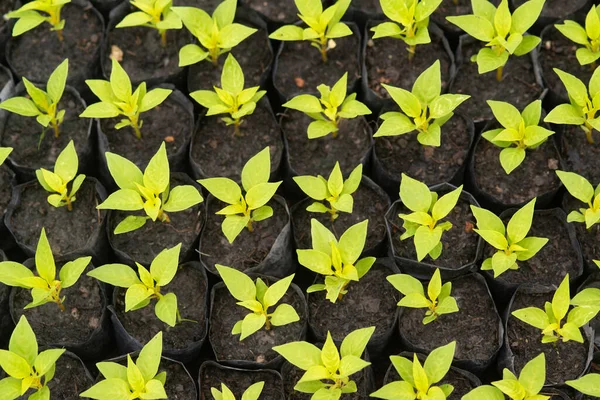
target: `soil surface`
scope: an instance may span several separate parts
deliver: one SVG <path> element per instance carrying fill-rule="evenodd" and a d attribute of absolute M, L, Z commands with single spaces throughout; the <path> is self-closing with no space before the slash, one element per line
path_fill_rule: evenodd
<path fill-rule="evenodd" d="M 7 207 L 10 202 L 12 194 L 12 188 L 11 184 L 13 177 L 11 170 L 5 165 L 0 167 L 0 216 L 3 216 L 5 212 Z"/>
<path fill-rule="evenodd" d="M 4 68 L 0 68 L 0 90 L 2 90 L 11 79 L 11 75 Z M 2 28 L 1 26 L 2 22 L 1 22 L 0 23 L 0 37 L 2 34 Z M 2 4 L 1 3 L 0 6 L 0 10 L 2 6 Z M 0 18 L 1 21 L 4 21 L 5 20 Z"/>
<path fill-rule="evenodd" d="M 4 1 L 0 2 L 0 15 L 3 15 L 7 13 L 13 9 L 14 5 L 14 1 L 12 0 L 7 0 L 9 1 Z M 0 31 L 4 30 L 8 25 L 8 21 L 3 18 L 0 18 Z"/>
<path fill-rule="evenodd" d="M 211 15 L 216 7 L 221 4 L 222 0 L 174 0 L 173 3 L 174 6 L 183 6 L 196 7 L 201 9 L 205 11 Z"/>
<path fill-rule="evenodd" d="M 578 0 L 574 1 L 570 0 L 549 0 L 545 3 L 539 18 L 546 18 L 559 19 L 568 17 L 572 14 L 588 4 L 588 0 Z M 526 0 L 511 0 L 511 6 L 517 8 L 526 2 Z M 586 7 L 585 12 L 589 11 Z"/>
<path fill-rule="evenodd" d="M 212 399 L 211 388 L 214 387 L 220 391 L 222 382 L 231 390 L 236 398 L 240 398 L 247 388 L 253 384 L 261 381 L 265 382 L 262 392 L 258 400 L 283 400 L 282 386 L 281 379 L 274 371 L 267 370 L 251 371 L 245 371 L 220 367 L 213 365 L 206 365 L 204 369 L 200 371 L 199 381 L 200 387 L 200 399 Z"/>
<path fill-rule="evenodd" d="M 266 0 L 242 0 L 241 3 L 260 13 L 270 20 L 285 23 L 292 23 L 298 20 L 298 10 L 293 2 Z"/>
<path fill-rule="evenodd" d="M 370 15 L 383 13 L 379 0 L 354 0 L 351 5 L 352 7 Z"/>
<path fill-rule="evenodd" d="M 565 164 L 565 170 L 577 173 L 583 176 L 587 179 L 594 185 L 600 182 L 600 169 L 596 167 L 598 158 L 600 155 L 600 133 L 594 130 L 592 135 L 595 143 L 591 144 L 586 140 L 586 136 L 584 132 L 579 126 L 569 125 L 563 125 L 563 130 L 561 136 L 560 152 Z"/>
<path fill-rule="evenodd" d="M 592 260 L 600 260 L 600 224 L 595 224 L 588 230 L 586 227 L 585 223 L 576 223 L 574 222 L 569 224 L 575 228 L 577 238 L 580 244 L 584 262 L 589 268 L 595 269 L 596 267 Z M 566 193 L 563 202 L 563 209 L 567 215 L 572 211 L 578 210 L 581 208 L 587 208 L 588 206 Z"/>
<path fill-rule="evenodd" d="M 460 34 L 463 31 L 455 25 L 450 22 L 445 18 L 448 16 L 452 16 L 472 14 L 471 2 L 468 0 L 443 0 L 442 2 L 436 10 L 431 16 L 431 20 L 433 21 L 446 31 L 456 35 Z M 492 3 L 496 3 L 498 1 L 492 1 Z"/>

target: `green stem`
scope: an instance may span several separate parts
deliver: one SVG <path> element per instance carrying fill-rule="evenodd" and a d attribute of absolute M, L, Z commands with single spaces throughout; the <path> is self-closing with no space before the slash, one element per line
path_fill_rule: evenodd
<path fill-rule="evenodd" d="M 161 44 L 163 48 L 167 46 L 167 31 L 165 30 L 161 30 L 163 31 L 158 31 L 160 32 L 161 40 Z"/>
<path fill-rule="evenodd" d="M 503 75 L 503 65 L 496 70 L 496 79 L 498 82 L 502 81 Z"/>

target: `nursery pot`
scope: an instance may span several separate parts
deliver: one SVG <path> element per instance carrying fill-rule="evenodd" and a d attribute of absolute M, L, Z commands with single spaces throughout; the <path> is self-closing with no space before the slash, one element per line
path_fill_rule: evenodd
<path fill-rule="evenodd" d="M 9 310 L 10 287 L 0 283 L 0 347 L 6 348 L 12 331 L 14 326 Z M 0 248 L 0 263 L 8 260 L 4 252 Z"/>

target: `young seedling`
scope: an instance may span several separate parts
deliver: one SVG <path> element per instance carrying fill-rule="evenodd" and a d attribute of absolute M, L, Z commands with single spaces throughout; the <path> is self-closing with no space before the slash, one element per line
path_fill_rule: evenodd
<path fill-rule="evenodd" d="M 569 380 L 565 382 L 568 385 L 580 392 L 586 395 L 594 397 L 600 397 L 600 374 L 594 373 L 589 373 L 576 380 Z"/>
<path fill-rule="evenodd" d="M 590 229 L 594 225 L 600 221 L 600 184 L 594 189 L 590 182 L 582 176 L 572 172 L 560 171 L 556 171 L 557 175 L 568 191 L 572 196 L 586 204 L 588 208 L 582 207 L 578 211 L 574 210 L 570 212 L 567 218 L 567 222 L 577 222 L 586 224 L 586 229 Z"/>
<path fill-rule="evenodd" d="M 170 219 L 167 213 L 182 211 L 201 203 L 203 199 L 198 189 L 191 185 L 181 185 L 170 189 L 170 169 L 164 141 L 157 152 L 150 160 L 143 174 L 135 164 L 125 158 L 110 152 L 105 153 L 109 170 L 115 182 L 120 189 L 110 195 L 104 202 L 97 206 L 98 209 L 104 209 L 130 211 L 144 210 L 147 216 L 138 216 L 134 215 L 128 216 L 116 226 L 114 234 L 122 234 L 136 230 L 144 226 L 148 220 L 170 223 Z"/>
<path fill-rule="evenodd" d="M 264 385 L 264 381 L 260 381 L 248 387 L 242 396 L 242 400 L 258 400 L 262 392 Z M 215 388 L 211 388 L 211 393 L 214 399 L 215 400 L 236 400 L 234 395 L 228 387 L 223 383 L 221 383 L 221 391 Z"/>
<path fill-rule="evenodd" d="M 548 242 L 548 238 L 526 237 L 531 227 L 536 199 L 534 198 L 512 216 L 506 227 L 501 219 L 488 210 L 471 205 L 471 210 L 477 221 L 477 229 L 474 229 L 485 241 L 498 250 L 493 256 L 484 260 L 481 270 L 493 270 L 495 279 L 508 270 L 518 270 L 517 261 L 526 261 L 536 255 Z"/>
<path fill-rule="evenodd" d="M 384 84 L 383 85 L 402 112 L 387 112 L 379 116 L 383 121 L 374 137 L 402 135 L 416 130 L 418 134 L 417 139 L 421 145 L 440 147 L 441 141 L 441 127 L 454 115 L 452 111 L 471 96 L 466 95 L 452 94 L 441 94 L 441 85 L 440 62 L 437 60 L 419 76 L 413 85 L 412 92 Z"/>
<path fill-rule="evenodd" d="M 142 139 L 141 129 L 143 122 L 140 118 L 141 113 L 146 112 L 162 104 L 171 93 L 172 90 L 160 88 L 156 88 L 148 92 L 144 81 L 132 93 L 132 87 L 130 79 L 126 72 L 117 61 L 113 58 L 110 81 L 100 80 L 86 80 L 86 83 L 90 89 L 100 100 L 100 102 L 89 105 L 80 116 L 86 118 L 112 118 L 120 116 L 127 117 L 115 125 L 115 129 L 121 129 L 128 126 L 131 126 L 137 138 Z"/>
<path fill-rule="evenodd" d="M 79 396 L 98 400 L 105 400 L 126 399 L 130 400 L 141 399 L 147 400 L 162 399 L 168 399 L 164 388 L 167 376 L 165 371 L 158 373 L 162 351 L 162 332 L 158 332 L 142 349 L 136 361 L 132 360 L 131 355 L 127 354 L 127 366 L 112 362 L 99 362 L 96 366 L 105 379 L 97 383 Z"/>
<path fill-rule="evenodd" d="M 227 126 L 234 125 L 234 136 L 242 136 L 240 132 L 240 126 L 243 122 L 242 118 L 251 115 L 254 111 L 258 102 L 266 93 L 266 91 L 260 91 L 258 86 L 250 88 L 244 89 L 244 74 L 239 64 L 233 55 L 229 54 L 224 64 L 221 77 L 221 88 L 214 87 L 214 91 L 200 90 L 190 93 L 190 96 L 201 105 L 208 109 L 206 115 L 209 116 L 223 114 L 229 114 L 229 117 L 220 118 Z"/>
<path fill-rule="evenodd" d="M 298 110 L 306 114 L 310 117 L 315 120 L 309 124 L 307 133 L 309 139 L 320 138 L 332 133 L 334 138 L 338 137 L 339 124 L 342 119 L 353 119 L 359 116 L 368 115 L 372 112 L 362 103 L 356 99 L 356 92 L 347 96 L 347 72 L 339 79 L 332 88 L 323 84 L 319 85 L 317 88 L 321 95 L 321 99 L 311 95 L 306 94 L 297 96 L 282 105 L 287 108 Z"/>
<path fill-rule="evenodd" d="M 358 260 L 364 249 L 367 233 L 368 220 L 363 221 L 348 228 L 338 241 L 332 232 L 315 219 L 311 219 L 312 249 L 297 250 L 298 262 L 310 270 L 324 276 L 324 284 L 315 284 L 309 287 L 307 293 L 326 291 L 326 298 L 333 303 L 341 299 L 348 291 L 347 287 L 351 281 L 358 282 L 371 268 L 376 260 L 375 257 L 366 257 Z"/>
<path fill-rule="evenodd" d="M 127 15 L 123 20 L 116 25 L 116 28 L 122 28 L 138 26 L 144 26 L 156 29 L 161 37 L 161 43 L 164 48 L 167 44 L 167 30 L 178 29 L 182 29 L 182 22 L 178 15 L 171 11 L 172 0 L 136 0 L 129 3 L 140 10 Z"/>
<path fill-rule="evenodd" d="M 300 319 L 295 309 L 289 304 L 280 304 L 269 314 L 269 308 L 277 305 L 281 299 L 286 293 L 292 281 L 294 274 L 280 280 L 269 286 L 259 277 L 254 283 L 251 278 L 242 272 L 235 269 L 217 264 L 216 268 L 230 294 L 239 302 L 236 304 L 252 311 L 235 324 L 232 330 L 231 335 L 240 335 L 240 342 L 264 327 L 267 330 L 271 330 L 273 326 L 281 326 L 296 322 Z"/>
<path fill-rule="evenodd" d="M 149 270 L 140 264 L 136 263 L 138 274 L 129 266 L 122 264 L 109 264 L 96 268 L 88 273 L 87 275 L 116 287 L 126 288 L 125 301 L 125 312 L 134 311 L 148 306 L 152 300 L 156 300 L 155 313 L 158 319 L 171 327 L 183 321 L 189 321 L 181 317 L 176 295 L 172 292 L 164 294 L 161 289 L 172 281 L 178 271 L 179 258 L 181 243 L 172 248 L 163 250 L 153 259 Z"/>
<path fill-rule="evenodd" d="M 60 42 L 64 39 L 62 31 L 65 25 L 65 20 L 61 18 L 61 12 L 64 5 L 70 3 L 72 0 L 35 0 L 37 1 L 28 2 L 23 5 L 17 10 L 9 12 L 5 17 L 11 19 L 13 18 L 17 20 L 13 27 L 12 36 L 15 37 L 35 28 L 45 22 L 51 25 L 50 30 L 56 31 Z"/>
<path fill-rule="evenodd" d="M 27 117 L 36 117 L 37 121 L 43 128 L 39 143 L 43 140 L 48 124 L 52 127 L 55 137 L 58 138 L 60 134 L 59 127 L 64 119 L 65 113 L 64 109 L 59 110 L 58 105 L 64 92 L 68 74 L 68 59 L 65 59 L 52 73 L 48 80 L 45 91 L 36 87 L 25 77 L 22 78 L 26 91 L 30 98 L 24 97 L 13 97 L 6 100 L 0 104 L 0 108 Z"/>
<path fill-rule="evenodd" d="M 57 361 L 65 351 L 64 349 L 48 349 L 38 354 L 38 346 L 36 336 L 24 315 L 22 315 L 13 332 L 10 339 L 8 350 L 0 350 L 0 366 L 8 376 L 0 381 L 0 391 L 3 400 L 12 400 L 20 398 L 31 389 L 36 392 L 28 396 L 28 400 L 49 400 L 51 395 L 48 383 L 54 377 Z"/>
<path fill-rule="evenodd" d="M 511 104 L 504 102 L 489 100 L 487 102 L 491 109 L 496 119 L 502 128 L 490 130 L 483 133 L 482 137 L 497 146 L 503 148 L 499 156 L 500 162 L 507 175 L 509 174 L 523 162 L 526 156 L 526 150 L 531 150 L 535 149 L 545 142 L 554 132 L 540 126 L 539 125 L 541 113 L 541 100 L 537 100 L 529 104 L 521 113 Z"/>
<path fill-rule="evenodd" d="M 222 225 L 222 231 L 231 244 L 245 227 L 253 233 L 253 223 L 269 219 L 273 214 L 273 209 L 267 204 L 274 196 L 281 182 L 268 182 L 270 175 L 271 165 L 269 148 L 267 147 L 254 156 L 244 165 L 241 176 L 242 185 L 246 195 L 242 194 L 242 190 L 236 182 L 228 178 L 210 178 L 197 181 L 208 190 L 214 197 L 228 205 L 215 214 L 226 215 Z"/>
<path fill-rule="evenodd" d="M 179 54 L 179 66 L 182 67 L 194 64 L 209 59 L 217 68 L 219 56 L 228 52 L 258 30 L 233 22 L 236 14 L 237 0 L 224 0 L 214 11 L 212 17 L 203 10 L 193 7 L 172 7 L 171 11 L 178 15 L 185 26 L 193 36 L 197 38 L 201 46 L 194 44 L 188 44 L 181 48 Z"/>
<path fill-rule="evenodd" d="M 545 384 L 546 376 L 546 365 L 544 353 L 540 353 L 537 357 L 527 363 L 523 368 L 518 378 L 506 368 L 503 371 L 503 380 L 492 382 L 493 386 L 485 385 L 475 388 L 463 397 L 462 400 L 504 400 L 506 395 L 512 400 L 549 400 L 550 396 L 543 395 L 539 394 Z"/>
<path fill-rule="evenodd" d="M 280 354 L 289 362 L 300 369 L 306 371 L 293 389 L 304 393 L 313 393 L 312 398 L 319 399 L 338 400 L 344 393 L 357 393 L 357 383 L 349 378 L 370 365 L 370 362 L 362 360 L 364 350 L 376 327 L 369 327 L 356 330 L 348 334 L 343 340 L 339 352 L 329 332 L 321 350 L 309 342 L 293 342 L 273 347 L 273 350 Z"/>
<path fill-rule="evenodd" d="M 12 148 L 8 147 L 0 147 L 0 167 L 8 157 L 13 150 Z"/>
<path fill-rule="evenodd" d="M 305 209 L 310 212 L 323 213 L 329 213 L 331 216 L 331 221 L 335 221 L 339 216 L 338 212 L 352 213 L 353 207 L 353 198 L 352 194 L 358 189 L 362 178 L 362 164 L 359 164 L 351 173 L 345 182 L 338 162 L 337 162 L 327 180 L 319 174 L 317 177 L 311 176 L 297 176 L 293 178 L 303 192 L 316 201 Z M 321 202 L 327 201 L 329 208 Z"/>
<path fill-rule="evenodd" d="M 452 342 L 448 344 L 435 349 L 430 353 L 423 366 L 415 353 L 412 362 L 407 358 L 399 356 L 391 356 L 390 359 L 394 367 L 400 376 L 401 380 L 389 383 L 370 395 L 372 397 L 389 400 L 406 399 L 429 399 L 444 400 L 450 396 L 454 389 L 451 384 L 434 385 L 444 379 L 450 368 L 454 357 L 456 342 Z"/>
<path fill-rule="evenodd" d="M 400 188 L 400 198 L 404 206 L 413 212 L 409 214 L 398 214 L 403 221 L 404 233 L 400 236 L 400 240 L 405 240 L 414 237 L 413 239 L 419 263 L 428 255 L 434 260 L 440 257 L 444 246 L 441 241 L 443 232 L 452 229 L 452 223 L 448 221 L 441 222 L 455 207 L 462 192 L 462 185 L 439 198 L 437 193 L 430 191 L 426 185 L 402 173 Z"/>
<path fill-rule="evenodd" d="M 299 12 L 299 16 L 309 28 L 305 28 L 295 25 L 286 25 L 278 29 L 269 36 L 272 39 L 283 41 L 309 41 L 313 47 L 319 49 L 323 63 L 328 61 L 327 51 L 335 47 L 334 39 L 352 35 L 352 30 L 344 23 L 340 21 L 350 4 L 351 0 L 337 0 L 336 3 L 324 10 L 322 4 L 321 0 L 294 0 Z"/>
<path fill-rule="evenodd" d="M 396 289 L 402 293 L 404 297 L 396 305 L 411 308 L 427 308 L 423 321 L 424 326 L 434 321 L 441 315 L 453 313 L 460 311 L 455 298 L 451 296 L 452 282 L 447 282 L 442 285 L 441 275 L 438 268 L 436 269 L 428 285 L 426 297 L 423 284 L 417 279 L 407 274 L 399 274 L 391 275 L 386 278 Z"/>
<path fill-rule="evenodd" d="M 586 17 L 585 24 L 585 28 L 576 22 L 571 20 L 566 20 L 561 24 L 554 25 L 557 30 L 570 40 L 577 44 L 584 46 L 577 49 L 576 54 L 577 59 L 581 65 L 585 65 L 592 64 L 592 69 L 596 68 L 596 62 L 600 56 L 600 18 L 599 9 L 593 4 Z"/>

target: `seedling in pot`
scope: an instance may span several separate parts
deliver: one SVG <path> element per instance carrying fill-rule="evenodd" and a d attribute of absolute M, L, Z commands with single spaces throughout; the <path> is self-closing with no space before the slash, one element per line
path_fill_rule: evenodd
<path fill-rule="evenodd" d="M 348 291 L 348 286 L 352 280 L 357 282 L 369 271 L 376 260 L 375 257 L 366 257 L 359 260 L 364 248 L 367 233 L 368 219 L 356 224 L 347 229 L 338 241 L 332 232 L 315 219 L 311 219 L 312 249 L 297 250 L 298 262 L 310 270 L 324 276 L 324 284 L 314 284 L 307 289 L 307 293 L 326 291 L 326 298 L 333 303 L 341 299 Z"/>
<path fill-rule="evenodd" d="M 61 295 L 61 291 L 76 284 L 85 269 L 91 261 L 91 257 L 82 257 L 64 264 L 60 270 L 58 280 L 56 277 L 56 269 L 54 257 L 44 229 L 43 227 L 41 233 L 37 246 L 35 256 L 35 261 L 37 276 L 28 268 L 22 264 L 10 261 L 0 262 L 0 282 L 8 286 L 19 287 L 31 290 L 32 302 L 26 305 L 25 309 L 36 307 L 52 302 L 56 303 L 61 311 L 65 311 L 65 297 Z"/>
<path fill-rule="evenodd" d="M 419 76 L 413 85 L 412 92 L 384 84 L 383 85 L 402 112 L 386 112 L 380 116 L 383 122 L 373 137 L 392 136 L 402 135 L 417 130 L 418 134 L 417 139 L 421 145 L 440 147 L 441 141 L 441 127 L 454 115 L 452 111 L 471 96 L 466 95 L 452 94 L 441 94 L 441 85 L 440 62 L 437 60 Z"/>
<path fill-rule="evenodd" d="M 264 381 L 255 383 L 246 389 L 242 396 L 242 400 L 258 400 L 262 392 L 264 385 Z M 215 388 L 211 388 L 211 393 L 214 399 L 215 400 L 236 400 L 234 395 L 228 387 L 223 383 L 221 383 L 221 391 Z"/>
<path fill-rule="evenodd" d="M 442 381 L 450 369 L 454 357 L 456 342 L 452 342 L 448 344 L 435 349 L 430 353 L 423 366 L 415 353 L 412 362 L 407 358 L 399 356 L 389 356 L 392 364 L 400 376 L 401 380 L 389 383 L 370 395 L 372 397 L 389 400 L 404 399 L 428 399 L 445 400 L 450 396 L 454 389 L 451 384 L 434 385 Z"/>
<path fill-rule="evenodd" d="M 120 116 L 127 117 L 115 125 L 115 129 L 121 129 L 128 126 L 131 126 L 137 138 L 142 139 L 141 129 L 143 122 L 140 118 L 140 114 L 146 112 L 162 104 L 171 93 L 172 90 L 160 88 L 156 88 L 148 92 L 144 81 L 132 93 L 132 87 L 130 79 L 126 72 L 117 61 L 113 58 L 111 74 L 109 81 L 101 80 L 85 80 L 90 89 L 100 100 L 100 102 L 89 105 L 80 116 L 86 118 L 112 118 Z"/>
<path fill-rule="evenodd" d="M 9 147 L 0 147 L 0 167 L 8 157 L 12 151 L 13 149 Z"/>
<path fill-rule="evenodd" d="M 180 17 L 184 25 L 194 37 L 196 37 L 201 45 L 189 44 L 181 48 L 179 54 L 179 66 L 182 67 L 198 63 L 204 60 L 209 60 L 217 68 L 219 56 L 228 52 L 258 30 L 233 22 L 236 14 L 237 0 L 224 0 L 214 11 L 212 17 L 203 10 L 193 7 L 172 7 L 171 11 Z"/>
<path fill-rule="evenodd" d="M 580 392 L 588 396 L 596 397 L 600 397 L 600 374 L 594 373 L 589 373 L 576 380 L 571 380 L 564 382 L 568 385 Z"/>
<path fill-rule="evenodd" d="M 253 223 L 269 219 L 273 214 L 273 209 L 267 204 L 274 196 L 281 182 L 269 182 L 271 166 L 270 157 L 270 151 L 267 147 L 254 156 L 244 165 L 241 176 L 242 185 L 246 195 L 242 194 L 242 190 L 236 182 L 228 178 L 212 178 L 204 179 L 197 181 L 202 185 L 217 199 L 229 205 L 217 212 L 216 214 L 225 216 L 222 226 L 222 231 L 231 244 L 245 227 L 253 233 Z"/>
<path fill-rule="evenodd" d="M 105 379 L 99 382 L 89 389 L 80 394 L 80 396 L 99 400 L 127 399 L 131 400 L 140 399 L 148 400 L 161 399 L 168 399 L 164 388 L 167 376 L 165 371 L 158 373 L 162 351 L 162 332 L 158 332 L 142 349 L 136 361 L 132 360 L 131 355 L 127 354 L 127 366 L 108 361 L 96 363 L 96 366 Z"/>
<path fill-rule="evenodd" d="M 338 400 L 345 393 L 356 393 L 358 389 L 355 381 L 350 379 L 352 375 L 356 374 L 371 364 L 361 358 L 368 343 L 376 327 L 369 327 L 356 330 L 348 334 L 343 340 L 339 352 L 329 332 L 321 350 L 309 342 L 293 342 L 273 347 L 273 350 L 280 354 L 289 362 L 300 369 L 306 371 L 293 389 L 299 392 L 313 394 L 312 399 L 321 399 Z"/>
<path fill-rule="evenodd" d="M 294 0 L 299 12 L 299 17 L 308 25 L 308 29 L 295 25 L 286 25 L 278 29 L 269 36 L 272 39 L 283 41 L 310 41 L 312 47 L 319 49 L 323 63 L 328 61 L 327 51 L 335 47 L 335 43 L 334 39 L 352 35 L 352 30 L 344 23 L 340 21 L 350 4 L 351 0 L 339 0 L 334 4 L 324 10 L 321 0 Z"/>
<path fill-rule="evenodd" d="M 317 88 L 321 95 L 321 99 L 307 94 L 296 96 L 282 106 L 303 112 L 310 117 L 315 120 L 309 125 L 307 133 L 309 139 L 321 138 L 331 133 L 335 139 L 338 135 L 340 119 L 353 119 L 360 116 L 371 114 L 371 111 L 362 103 L 356 99 L 356 92 L 347 96 L 347 72 L 339 79 L 332 88 L 323 84 L 319 85 Z"/>
<path fill-rule="evenodd" d="M 124 17 L 116 26 L 116 28 L 122 28 L 138 26 L 144 26 L 156 29 L 161 37 L 161 43 L 164 48 L 167 44 L 167 30 L 178 29 L 182 29 L 182 22 L 178 15 L 171 10 L 172 0 L 136 0 L 129 3 L 140 10 L 132 13 Z"/>
<path fill-rule="evenodd" d="M 230 294 L 238 301 L 237 305 L 252 311 L 234 325 L 231 335 L 240 335 L 240 342 L 264 327 L 268 331 L 274 327 L 286 325 L 300 320 L 299 316 L 293 306 L 284 303 L 278 305 L 270 314 L 268 311 L 270 307 L 276 306 L 287 291 L 294 278 L 294 274 L 280 280 L 269 286 L 259 277 L 254 283 L 251 278 L 242 272 L 235 269 L 217 264 L 216 268 Z"/>
<path fill-rule="evenodd" d="M 13 97 L 6 100 L 0 104 L 0 108 L 27 117 L 36 117 L 37 122 L 43 127 L 39 142 L 41 144 L 46 132 L 46 128 L 50 125 L 54 132 L 55 137 L 58 138 L 60 134 L 59 127 L 64 120 L 65 110 L 59 110 L 58 105 L 64 92 L 68 74 L 68 59 L 65 59 L 52 73 L 48 80 L 45 91 L 36 87 L 25 77 L 22 78 L 26 91 L 30 98 L 24 97 Z M 36 2 L 26 3 L 31 4 Z"/>
<path fill-rule="evenodd" d="M 11 335 L 8 350 L 0 350 L 0 366 L 8 376 L 0 381 L 0 391 L 3 400 L 13 400 L 19 398 L 32 388 L 36 392 L 28 396 L 28 400 L 50 400 L 51 394 L 47 383 L 54 378 L 57 361 L 65 351 L 64 349 L 48 349 L 38 354 L 38 346 L 36 337 L 24 314 L 20 319 Z"/>
<path fill-rule="evenodd" d="M 596 68 L 596 62 L 600 56 L 600 18 L 599 9 L 593 4 L 586 17 L 585 24 L 585 28 L 573 20 L 566 20 L 561 24 L 554 25 L 556 29 L 562 33 L 566 37 L 575 43 L 584 46 L 577 49 L 576 54 L 577 59 L 581 65 L 586 65 L 591 64 L 593 70 Z"/>
<path fill-rule="evenodd" d="M 362 164 L 360 164 L 352 171 L 347 180 L 344 181 L 342 173 L 338 162 L 337 161 L 332 171 L 327 180 L 319 174 L 317 177 L 311 176 L 297 176 L 293 178 L 302 191 L 312 199 L 317 200 L 305 209 L 310 212 L 323 213 L 329 213 L 331 216 L 331 221 L 335 221 L 339 216 L 338 212 L 352 213 L 353 207 L 353 198 L 352 194 L 358 189 L 362 178 Z M 329 207 L 322 203 L 322 201 L 327 201 Z"/>
<path fill-rule="evenodd" d="M 243 121 L 242 118 L 251 115 L 254 111 L 258 102 L 266 93 L 266 91 L 259 91 L 259 86 L 255 87 L 244 89 L 244 74 L 239 64 L 233 55 L 229 54 L 224 64 L 221 77 L 221 88 L 214 87 L 214 91 L 200 90 L 190 93 L 191 97 L 208 110 L 206 114 L 208 116 L 223 114 L 229 114 L 229 117 L 220 118 L 227 126 L 234 125 L 234 136 L 241 136 L 240 127 Z"/>
<path fill-rule="evenodd" d="M 502 128 L 490 130 L 482 133 L 482 137 L 491 143 L 504 149 L 500 152 L 499 160 L 506 173 L 509 174 L 523 162 L 526 156 L 526 150 L 534 150 L 544 143 L 554 132 L 540 126 L 539 125 L 541 113 L 541 100 L 536 100 L 525 107 L 521 114 L 512 104 L 504 102 L 489 100 L 487 102 L 491 109 L 496 119 Z"/>
<path fill-rule="evenodd" d="M 526 261 L 536 255 L 548 242 L 548 238 L 527 237 L 532 222 L 536 198 L 535 198 L 513 214 L 506 227 L 501 219 L 488 210 L 471 205 L 471 210 L 477 221 L 477 229 L 474 229 L 485 241 L 498 250 L 493 256 L 484 260 L 481 270 L 493 270 L 495 279 L 508 270 L 518 270 L 517 261 Z"/>
<path fill-rule="evenodd" d="M 594 189 L 590 182 L 582 176 L 572 172 L 560 171 L 556 171 L 557 175 L 568 191 L 572 196 L 586 204 L 588 208 L 582 207 L 577 211 L 575 210 L 570 212 L 567 218 L 567 222 L 577 222 L 586 224 L 586 229 L 590 229 L 594 225 L 600 221 L 600 184 Z"/>
<path fill-rule="evenodd" d="M 423 284 L 417 279 L 407 274 L 398 274 L 387 276 L 387 280 L 399 291 L 403 294 L 403 298 L 396 305 L 411 308 L 423 308 L 427 309 L 423 323 L 425 325 L 434 321 L 441 315 L 453 313 L 460 311 L 455 298 L 451 296 L 452 282 L 447 282 L 442 285 L 441 275 L 439 269 L 436 269 L 428 285 L 426 297 Z"/>
<path fill-rule="evenodd" d="M 72 0 L 36 0 L 24 4 L 19 9 L 8 13 L 3 17 L 11 19 L 17 19 L 12 32 L 12 36 L 15 37 L 35 28 L 45 22 L 51 25 L 50 31 L 56 31 L 60 41 L 64 40 L 62 31 L 65 25 L 65 20 L 61 18 L 61 12 L 64 5 L 70 3 Z"/>

